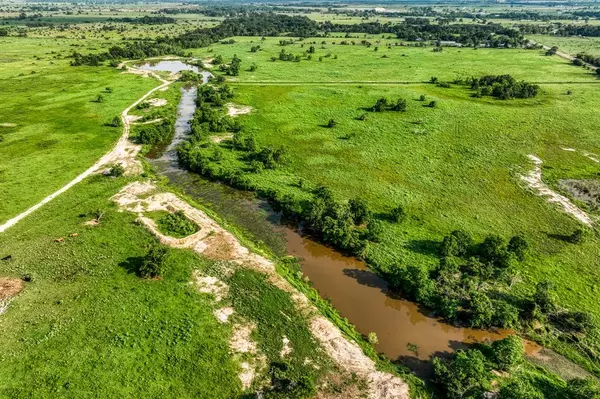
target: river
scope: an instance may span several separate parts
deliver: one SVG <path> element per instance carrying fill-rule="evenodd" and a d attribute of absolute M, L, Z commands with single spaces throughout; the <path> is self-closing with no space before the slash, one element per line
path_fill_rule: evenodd
<path fill-rule="evenodd" d="M 501 339 L 512 333 L 508 330 L 488 331 L 456 327 L 446 324 L 416 304 L 395 296 L 384 280 L 370 270 L 363 261 L 345 256 L 302 235 L 298 231 L 280 224 L 278 215 L 273 212 L 267 203 L 256 198 L 250 193 L 236 190 L 222 184 L 209 181 L 196 174 L 185 171 L 178 166 L 175 148 L 189 133 L 189 123 L 194 115 L 196 88 L 183 88 L 179 106 L 174 138 L 161 157 L 149 161 L 157 173 L 167 178 L 171 184 L 216 212 L 227 221 L 243 229 L 256 240 L 262 241 L 278 255 L 290 254 L 299 258 L 303 273 L 307 276 L 323 298 L 329 299 L 335 308 L 355 326 L 359 332 L 365 335 L 375 332 L 379 341 L 375 348 L 392 360 L 403 363 L 420 375 L 428 375 L 431 370 L 431 356 L 447 356 L 456 350 L 477 342 Z M 537 344 L 525 341 L 527 355 L 533 355 L 541 349 Z"/>

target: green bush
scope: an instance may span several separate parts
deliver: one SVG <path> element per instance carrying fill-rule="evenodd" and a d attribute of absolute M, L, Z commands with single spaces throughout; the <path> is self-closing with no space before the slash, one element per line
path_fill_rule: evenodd
<path fill-rule="evenodd" d="M 165 260 L 167 253 L 167 248 L 159 244 L 154 244 L 150 249 L 143 259 L 139 269 L 139 273 L 141 277 L 146 278 L 156 278 L 160 277 L 164 274 L 165 270 Z"/>
<path fill-rule="evenodd" d="M 158 220 L 158 225 L 160 230 L 165 234 L 180 238 L 188 236 L 198 231 L 198 226 L 186 217 L 183 211 L 179 210 L 179 211 L 172 213 L 167 214 L 163 217 Z"/>
<path fill-rule="evenodd" d="M 491 344 L 492 358 L 496 366 L 500 370 L 507 371 L 520 364 L 524 358 L 524 346 L 521 338 L 516 335 L 511 335 L 502 340 L 495 341 Z"/>

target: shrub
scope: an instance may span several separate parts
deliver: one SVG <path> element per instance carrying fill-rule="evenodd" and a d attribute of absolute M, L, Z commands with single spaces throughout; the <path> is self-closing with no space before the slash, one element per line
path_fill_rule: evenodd
<path fill-rule="evenodd" d="M 483 393 L 489 389 L 490 383 L 490 374 L 486 366 L 486 360 L 483 354 L 477 350 L 458 350 L 450 361 L 445 361 L 437 357 L 433 360 L 434 372 L 437 383 L 440 384 L 447 398 L 451 399 L 468 398 L 478 398 L 482 397 Z"/>
<path fill-rule="evenodd" d="M 492 356 L 494 362 L 499 370 L 507 371 L 511 369 L 522 362 L 524 358 L 524 347 L 521 338 L 516 335 L 511 335 L 502 340 L 495 341 L 491 344 Z"/>
<path fill-rule="evenodd" d="M 574 231 L 568 238 L 569 243 L 578 244 L 583 243 L 585 240 L 585 235 L 586 235 L 584 230 L 579 228 Z"/>
<path fill-rule="evenodd" d="M 550 282 L 544 281 L 546 282 L 540 282 L 536 285 L 536 289 L 534 294 L 533 301 L 536 306 L 543 314 L 547 314 L 555 310 L 556 306 L 554 296 L 552 292 L 553 287 Z"/>
<path fill-rule="evenodd" d="M 352 213 L 353 219 L 355 224 L 359 225 L 367 221 L 371 216 L 371 212 L 365 200 L 360 198 L 356 198 L 349 201 L 350 211 Z"/>
<path fill-rule="evenodd" d="M 368 221 L 367 227 L 366 238 L 371 241 L 375 242 L 379 242 L 381 239 L 383 231 L 383 227 L 382 222 L 376 219 L 372 218 L 371 217 Z"/>
<path fill-rule="evenodd" d="M 510 304 L 504 301 L 495 301 L 494 303 L 495 313 L 493 319 L 493 325 L 503 328 L 514 328 L 518 327 L 519 323 L 519 310 L 517 307 Z"/>
<path fill-rule="evenodd" d="M 185 215 L 183 211 L 179 210 L 175 212 L 167 214 L 163 217 L 158 220 L 158 224 L 161 229 L 163 233 L 177 237 L 185 237 L 193 234 L 198 231 L 197 225 L 188 219 Z"/>
<path fill-rule="evenodd" d="M 446 236 L 443 240 L 440 248 L 440 252 L 442 256 L 457 256 L 461 257 L 466 255 L 469 251 L 472 244 L 472 240 L 471 236 L 467 233 L 461 230 L 454 230 L 450 235 Z"/>
<path fill-rule="evenodd" d="M 154 244 L 150 249 L 144 257 L 140 266 L 139 273 L 141 277 L 146 278 L 154 278 L 161 277 L 164 273 L 166 268 L 165 261 L 167 253 L 167 248 L 159 244 Z"/>
<path fill-rule="evenodd" d="M 470 293 L 469 307 L 471 309 L 470 326 L 476 328 L 486 328 L 491 326 L 493 318 L 495 314 L 495 310 L 492 302 L 487 295 L 481 292 L 474 291 Z"/>
<path fill-rule="evenodd" d="M 434 100 L 432 100 L 428 105 L 429 106 L 427 107 L 434 108 L 437 106 L 437 102 Z"/>
<path fill-rule="evenodd" d="M 390 215 L 393 221 L 399 223 L 405 220 L 405 219 L 407 215 L 404 209 L 401 205 L 399 205 L 391 210 Z"/>
<path fill-rule="evenodd" d="M 111 120 L 110 125 L 110 126 L 115 127 L 120 127 L 122 124 L 121 118 L 119 116 L 116 116 Z"/>
<path fill-rule="evenodd" d="M 333 119 L 330 119 L 327 124 L 326 126 L 329 128 L 333 128 L 337 126 L 337 122 Z"/>
<path fill-rule="evenodd" d="M 109 171 L 108 175 L 114 177 L 118 177 L 122 176 L 125 172 L 125 170 L 122 164 L 119 163 L 112 166 Z"/>
<path fill-rule="evenodd" d="M 508 244 L 507 251 L 512 252 L 519 261 L 523 261 L 529 249 L 528 243 L 522 235 L 517 235 L 512 237 Z"/>

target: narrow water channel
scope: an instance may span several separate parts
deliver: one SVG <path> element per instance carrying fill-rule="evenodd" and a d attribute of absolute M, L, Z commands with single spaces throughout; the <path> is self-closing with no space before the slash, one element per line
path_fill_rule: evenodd
<path fill-rule="evenodd" d="M 301 235 L 296 231 L 279 224 L 279 218 L 264 201 L 256 199 L 252 194 L 236 190 L 221 184 L 209 181 L 198 175 L 181 169 L 177 164 L 175 146 L 189 134 L 189 122 L 194 114 L 196 89 L 183 89 L 173 141 L 161 158 L 149 161 L 157 173 L 167 178 L 172 185 L 214 210 L 227 221 L 246 230 L 254 239 L 262 241 L 279 255 L 288 254 L 298 256 L 303 271 L 323 298 L 329 299 L 342 316 L 346 317 L 364 335 L 374 331 L 380 341 L 376 348 L 392 360 L 402 362 L 419 374 L 425 375 L 429 373 L 431 355 L 446 356 L 473 343 L 501 339 L 511 334 L 507 329 L 493 332 L 451 326 L 434 317 L 414 303 L 393 296 L 386 282 L 374 273 L 360 260 L 344 256 L 332 249 Z M 534 343 L 526 342 L 526 352 L 531 355 L 542 349 Z"/>

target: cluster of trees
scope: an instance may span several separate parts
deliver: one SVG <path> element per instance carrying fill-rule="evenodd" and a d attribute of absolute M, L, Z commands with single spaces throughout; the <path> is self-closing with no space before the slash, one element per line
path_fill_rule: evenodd
<path fill-rule="evenodd" d="M 195 233 L 199 230 L 196 225 L 186 217 L 183 211 L 179 210 L 173 213 L 168 213 L 162 217 L 158 220 L 158 224 L 162 231 L 166 234 L 174 234 L 180 237 L 185 237 Z"/>
<path fill-rule="evenodd" d="M 139 125 L 137 135 L 137 141 L 141 144 L 145 144 L 154 145 L 166 142 L 170 140 L 174 132 L 174 119 L 170 118 L 165 118 L 158 122 L 149 124 Z"/>
<path fill-rule="evenodd" d="M 233 76 L 238 76 L 240 71 L 241 59 L 234 54 L 234 55 L 229 65 L 228 65 L 221 63 L 220 66 L 220 70 L 228 75 Z"/>
<path fill-rule="evenodd" d="M 489 75 L 478 78 L 472 78 L 467 82 L 471 84 L 471 89 L 476 90 L 475 97 L 489 96 L 493 96 L 503 100 L 515 98 L 528 98 L 537 96 L 539 90 L 539 86 L 523 81 L 518 81 L 510 75 Z"/>
<path fill-rule="evenodd" d="M 600 57 L 596 57 L 585 53 L 578 53 L 575 58 L 574 62 L 577 66 L 576 60 L 580 60 L 586 63 L 593 65 L 597 67 L 600 67 Z"/>
<path fill-rule="evenodd" d="M 383 98 L 378 99 L 375 105 L 371 109 L 371 111 L 376 112 L 382 112 L 390 110 L 391 111 L 405 112 L 407 108 L 407 102 L 404 98 L 400 98 L 395 102 L 390 102 L 387 98 L 381 97 Z"/>
<path fill-rule="evenodd" d="M 493 374 L 492 370 L 508 372 L 513 375 L 500 382 L 500 389 L 493 397 L 500 399 L 544 399 L 547 390 L 551 390 L 556 397 L 567 399 L 593 399 L 600 398 L 600 389 L 596 381 L 591 378 L 576 378 L 568 381 L 565 387 L 551 386 L 536 383 L 525 375 L 515 372 L 524 359 L 523 341 L 517 336 L 512 335 L 502 340 L 496 341 L 491 344 L 482 345 L 477 349 L 459 350 L 449 359 L 435 358 L 433 362 L 435 381 L 447 399 L 477 399 L 487 397 L 484 393 L 492 391 L 492 383 L 497 377 Z"/>
<path fill-rule="evenodd" d="M 532 297 L 522 300 L 516 300 L 505 294 L 517 280 L 515 269 L 516 264 L 524 260 L 528 254 L 529 246 L 523 236 L 517 235 L 508 240 L 496 235 L 489 235 L 480 244 L 475 244 L 471 236 L 463 231 L 457 230 L 445 237 L 437 249 L 440 257 L 439 265 L 431 270 L 415 266 L 399 268 L 387 275 L 388 281 L 405 296 L 430 308 L 438 315 L 453 323 L 478 328 L 500 327 L 505 328 L 517 328 L 524 324 L 536 322 L 553 326 L 557 331 L 569 336 L 576 336 L 580 339 L 594 329 L 594 322 L 588 313 L 560 309 L 556 303 L 552 285 L 546 282 L 537 283 Z"/>

